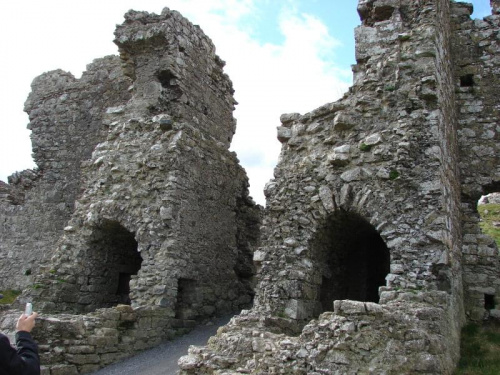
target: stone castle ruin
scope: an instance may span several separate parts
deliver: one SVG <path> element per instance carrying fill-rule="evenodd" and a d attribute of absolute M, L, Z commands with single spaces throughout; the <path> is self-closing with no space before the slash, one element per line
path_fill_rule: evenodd
<path fill-rule="evenodd" d="M 355 30 L 357 64 L 353 66 L 354 84 L 342 100 L 324 105 L 307 114 L 282 114 L 277 136 L 283 147 L 273 180 L 265 186 L 267 205 L 263 213 L 248 195 L 246 175 L 229 147 L 235 129 L 233 89 L 210 40 L 177 12 L 166 9 L 159 15 L 130 11 L 114 34 L 121 56 L 96 60 L 79 81 L 66 72 L 53 71 L 36 78 L 26 104 L 38 170 L 17 173 L 0 186 L 0 261 L 2 265 L 0 288 L 25 288 L 17 304 L 32 300 L 44 313 L 37 328 L 45 374 L 59 375 L 89 372 L 178 335 L 210 317 L 245 309 L 203 347 L 194 347 L 179 362 L 182 374 L 451 374 L 459 357 L 460 330 L 465 322 L 500 317 L 500 268 L 496 243 L 480 231 L 477 201 L 484 194 L 500 191 L 499 144 L 500 0 L 491 0 L 492 16 L 471 21 L 472 5 L 444 0 L 359 0 L 358 11 L 363 24 Z M 1 330 L 10 330 L 19 311 L 5 310 L 0 316 Z"/>

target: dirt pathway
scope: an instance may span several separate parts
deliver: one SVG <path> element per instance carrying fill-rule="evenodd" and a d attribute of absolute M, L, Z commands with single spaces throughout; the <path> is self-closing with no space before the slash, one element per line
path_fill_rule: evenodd
<path fill-rule="evenodd" d="M 175 375 L 178 370 L 177 362 L 180 357 L 187 354 L 188 349 L 190 345 L 205 345 L 209 337 L 214 336 L 220 326 L 224 325 L 229 321 L 230 317 L 224 317 L 216 320 L 210 325 L 199 326 L 188 334 L 171 341 L 166 342 L 153 349 L 148 350 L 137 355 L 92 373 L 94 375 Z"/>

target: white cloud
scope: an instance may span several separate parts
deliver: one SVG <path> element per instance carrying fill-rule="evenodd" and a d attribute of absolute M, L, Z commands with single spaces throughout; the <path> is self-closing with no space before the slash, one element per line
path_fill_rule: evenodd
<path fill-rule="evenodd" d="M 350 72 L 341 71 L 334 64 L 334 50 L 339 44 L 320 20 L 312 15 L 298 13 L 291 2 L 284 2 L 278 22 L 284 38 L 281 44 L 262 43 L 252 38 L 252 27 L 259 25 L 258 19 L 267 0 L 170 0 L 168 4 L 169 8 L 178 10 L 195 24 L 199 24 L 216 46 L 218 55 L 227 62 L 226 69 L 234 84 L 236 100 L 240 103 L 235 112 L 238 124 L 232 147 L 237 153 L 251 180 L 251 194 L 259 203 L 264 204 L 262 189 L 271 176 L 281 147 L 276 138 L 276 127 L 280 125 L 279 116 L 287 112 L 307 112 L 327 102 L 337 100 L 350 84 Z M 41 3 L 21 0 L 15 2 L 1 2 L 0 9 L 1 14 L 24 14 L 23 28 L 19 29 L 19 17 L 5 17 L 0 29 L 0 42 L 14 59 L 1 61 L 0 78 L 3 87 L 0 91 L 0 101 L 3 105 L 0 144 L 0 179 L 5 180 L 8 174 L 31 166 L 30 155 L 30 143 L 24 128 L 28 121 L 21 108 L 29 92 L 29 81 L 44 71 L 60 68 L 71 71 L 77 76 L 95 58 L 117 52 L 112 42 L 114 25 L 123 21 L 123 14 L 129 9 L 144 10 L 159 13 L 165 4 L 163 0 L 138 0 L 68 2 L 64 0 L 47 0 Z M 8 33 L 16 29 L 15 38 Z"/>
<path fill-rule="evenodd" d="M 231 148 L 236 151 L 250 178 L 251 194 L 259 203 L 264 204 L 263 188 L 265 183 L 273 177 L 273 170 L 277 160 L 281 146 L 276 137 L 276 127 L 280 125 L 279 117 L 282 113 L 293 112 L 305 113 L 327 102 L 337 100 L 349 86 L 350 71 L 348 80 L 342 79 L 346 74 L 325 58 L 331 59 L 333 50 L 340 43 L 328 34 L 327 28 L 318 19 L 308 15 L 298 15 L 287 10 L 283 12 L 280 21 L 280 28 L 285 38 L 282 45 L 260 44 L 245 34 L 234 32 L 228 37 L 217 39 L 218 50 L 223 59 L 227 59 L 227 70 L 234 84 L 236 100 L 240 103 L 237 107 L 235 114 L 238 120 L 237 131 Z M 259 153 L 262 165 L 258 168 L 247 166 L 247 159 L 254 158 Z"/>

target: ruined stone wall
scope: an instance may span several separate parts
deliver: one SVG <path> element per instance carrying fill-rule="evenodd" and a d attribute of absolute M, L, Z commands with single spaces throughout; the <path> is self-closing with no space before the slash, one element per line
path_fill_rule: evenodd
<path fill-rule="evenodd" d="M 124 359 L 133 354 L 158 345 L 166 338 L 172 338 L 184 332 L 167 313 L 163 308 L 149 308 L 133 309 L 129 306 L 122 305 L 111 309 L 103 309 L 87 315 L 71 315 L 65 314 L 51 315 L 45 314 L 38 318 L 33 334 L 39 345 L 39 352 L 41 360 L 41 375 L 73 375 L 81 373 L 89 373 L 97 370 L 102 367 Z M 14 326 L 21 312 L 11 310 L 2 312 L 0 319 L 0 329 L 14 341 Z"/>
<path fill-rule="evenodd" d="M 294 300 L 307 304 L 315 300 L 314 293 L 307 295 L 307 290 L 314 290 L 319 282 L 309 279 L 317 266 L 309 245 L 329 215 L 340 209 L 360 214 L 378 231 L 389 249 L 391 257 L 391 271 L 387 278 L 389 288 L 439 289 L 442 285 L 434 266 L 449 253 L 446 229 L 447 212 L 441 190 L 442 168 L 438 128 L 440 117 L 435 67 L 436 47 L 432 38 L 436 33 L 436 10 L 434 2 L 426 2 L 426 7 L 403 1 L 401 7 L 360 3 L 363 25 L 356 29 L 356 51 L 355 84 L 350 95 L 338 103 L 328 104 L 307 115 L 282 115 L 282 127 L 278 130 L 283 146 L 280 162 L 275 171 L 276 180 L 267 185 L 268 213 L 265 222 L 270 230 L 263 235 L 266 250 L 257 254 L 261 267 L 261 282 L 258 293 L 259 304 L 278 311 Z M 311 307 L 303 306 L 310 312 L 306 316 L 312 317 Z M 275 269 L 284 270 L 276 274 Z"/>
<path fill-rule="evenodd" d="M 125 73 L 134 80 L 135 95 L 142 98 L 138 106 L 152 114 L 168 112 L 172 116 L 193 121 L 200 132 L 222 143 L 225 147 L 229 147 L 236 125 L 232 112 L 236 102 L 232 95 L 234 91 L 230 80 L 222 70 L 225 63 L 216 55 L 213 43 L 204 35 L 198 26 L 194 26 L 177 12 L 167 12 L 157 15 L 134 11 L 126 14 L 123 25 L 118 26 L 115 32 L 115 42 L 119 47 Z M 153 63 L 156 69 L 150 69 Z M 164 55 L 159 54 L 160 49 Z"/>
<path fill-rule="evenodd" d="M 178 13 L 165 10 L 161 16 L 135 12 L 127 12 L 125 24 L 117 29 L 116 35 L 127 69 L 133 69 L 132 99 L 125 105 L 108 108 L 103 122 L 107 131 L 106 140 L 97 145 L 90 159 L 83 165 L 84 184 L 74 212 L 49 266 L 36 282 L 36 289 L 30 293 L 44 309 L 77 312 L 86 312 L 127 302 L 135 306 L 161 306 L 175 316 L 191 321 L 240 309 L 251 304 L 253 294 L 251 282 L 253 271 L 248 268 L 252 254 L 246 241 L 257 241 L 258 210 L 248 196 L 248 180 L 235 155 L 227 149 L 235 125 L 232 116 L 221 116 L 217 124 L 199 112 L 197 95 L 204 95 L 208 113 L 231 113 L 234 108 L 231 83 L 222 70 L 223 64 L 215 54 L 213 46 L 207 37 Z M 211 71 L 203 80 L 205 93 L 200 93 L 199 81 L 194 75 Z M 166 70 L 175 76 L 163 83 Z M 241 272 L 239 263 L 245 264 L 247 273 Z M 120 256 L 126 250 L 128 256 Z"/>
<path fill-rule="evenodd" d="M 16 307 L 30 301 L 45 315 L 35 333 L 40 345 L 45 374 L 73 374 L 91 371 L 183 333 L 214 316 L 237 311 L 252 304 L 254 267 L 252 261 L 253 250 L 259 239 L 260 209 L 248 195 L 248 180 L 234 152 L 228 150 L 235 129 L 233 88 L 210 39 L 177 12 L 165 8 L 161 15 L 130 11 L 115 32 L 121 58 L 111 57 L 96 61 L 79 81 L 59 70 L 36 78 L 27 106 L 36 143 L 34 151 L 40 166 L 39 176 L 24 171 L 18 185 L 31 186 L 29 181 L 48 176 L 61 192 L 56 198 L 69 204 L 64 216 L 59 217 L 50 247 L 43 249 L 46 256 L 30 285 L 17 300 Z M 2 204 L 10 205 L 22 203 L 23 198 L 11 185 L 3 184 L 0 189 Z M 1 324 L 7 331 L 18 312 L 4 312 Z M 40 217 L 39 207 L 26 200 L 24 205 Z M 51 311 L 67 314 L 54 316 L 46 315 Z"/>
<path fill-rule="evenodd" d="M 0 289 L 21 289 L 33 283 L 33 276 L 38 273 L 39 264 L 48 260 L 63 229 L 74 209 L 74 202 L 80 191 L 80 163 L 89 158 L 95 145 L 103 140 L 102 118 L 105 108 L 125 103 L 131 96 L 127 89 L 131 82 L 121 73 L 120 60 L 116 57 L 107 57 L 94 61 L 80 79 L 76 79 L 69 73 L 58 70 L 46 73 L 36 78 L 32 84 L 32 91 L 25 105 L 25 110 L 30 116 L 29 127 L 32 131 L 33 156 L 39 169 L 16 173 L 9 177 L 9 184 L 3 185 L 6 197 L 0 203 L 0 262 L 2 271 L 0 277 Z"/>
<path fill-rule="evenodd" d="M 499 161 L 500 149 L 499 134 L 500 130 L 498 97 L 500 65 L 498 32 L 500 24 L 500 16 L 497 3 L 493 2 L 493 14 L 483 19 L 470 20 L 472 8 L 469 4 L 454 4 L 454 29 L 453 50 L 455 62 L 455 82 L 459 124 L 458 133 L 461 181 L 462 185 L 462 203 L 464 238 L 463 244 L 466 312 L 469 319 L 480 320 L 491 314 L 500 316 L 497 307 L 500 290 L 498 249 L 493 239 L 481 233 L 477 208 L 478 201 L 481 195 L 500 190 L 500 176 Z"/>
<path fill-rule="evenodd" d="M 365 373 L 384 374 L 451 374 L 452 362 L 439 355 L 449 350 L 448 342 L 442 338 L 449 335 L 447 317 L 439 306 L 448 304 L 443 294 L 427 295 L 426 299 L 408 292 L 388 304 L 381 304 L 344 300 L 335 302 L 334 311 L 324 313 L 306 325 L 299 336 L 293 336 L 283 333 L 283 324 L 276 318 L 265 317 L 247 311 L 232 319 L 228 325 L 219 329 L 217 335 L 211 338 L 207 348 L 191 347 L 188 355 L 180 359 L 181 374 L 271 374 L 275 373 L 298 374 L 360 374 Z"/>
<path fill-rule="evenodd" d="M 221 329 L 205 348 L 193 348 L 180 362 L 183 374 L 287 373 L 304 374 L 406 373 L 451 374 L 458 358 L 460 328 L 464 321 L 494 314 L 498 284 L 497 249 L 490 239 L 480 234 L 474 205 L 480 194 L 498 187 L 498 134 L 496 97 L 498 14 L 481 21 L 470 21 L 470 7 L 445 0 L 359 0 L 358 10 L 363 24 L 356 29 L 356 61 L 353 86 L 341 101 L 327 104 L 307 114 L 284 114 L 277 132 L 283 148 L 274 179 L 265 186 L 267 204 L 259 246 L 259 213 L 248 194 L 246 176 L 228 147 L 234 129 L 232 87 L 209 39 L 179 14 L 166 9 L 159 15 L 130 11 L 116 33 L 125 74 L 133 81 L 128 102 L 107 108 L 102 119 L 104 137 L 81 167 L 81 192 L 52 259 L 19 302 L 32 298 L 40 309 L 81 314 L 44 319 L 40 336 L 44 362 L 52 374 L 87 372 L 178 334 L 214 315 L 248 306 L 253 296 L 254 261 L 258 273 L 255 304 Z M 11 186 L 1 186 L 2 201 L 10 204 L 23 199 Z M 62 323 L 72 328 L 61 336 L 57 331 Z M 5 328 L 15 314 L 8 313 L 1 325 Z"/>
<path fill-rule="evenodd" d="M 448 290 L 451 296 L 449 310 L 449 323 L 454 342 L 458 342 L 461 328 L 464 323 L 463 275 L 461 206 L 460 201 L 461 192 L 459 168 L 459 158 L 457 130 L 458 126 L 454 76 L 452 68 L 454 63 L 452 53 L 452 32 L 453 24 L 451 16 L 452 4 L 448 1 L 438 1 L 436 5 L 436 87 L 438 96 L 439 108 L 438 136 L 440 141 L 441 185 L 443 203 L 446 214 L 445 230 L 443 241 L 447 247 L 447 251 L 435 266 L 441 290 Z"/>
<path fill-rule="evenodd" d="M 460 329 L 465 319 L 463 283 L 462 238 L 466 249 L 468 240 L 480 246 L 481 237 L 468 238 L 468 227 L 462 233 L 463 203 L 462 185 L 469 174 L 494 180 L 492 173 L 498 167 L 497 152 L 478 170 L 466 163 L 481 163 L 476 156 L 463 156 L 479 145 L 469 144 L 464 148 L 462 133 L 464 106 L 460 99 L 456 70 L 462 67 L 456 52 L 465 48 L 452 40 L 463 19 L 455 23 L 462 6 L 452 7 L 449 1 L 381 1 L 359 0 L 358 10 L 363 23 L 356 31 L 356 65 L 354 69 L 354 86 L 340 102 L 327 104 L 308 114 L 282 115 L 277 138 L 284 144 L 274 179 L 265 187 L 268 201 L 261 246 L 253 257 L 259 267 L 256 307 L 236 318 L 203 348 L 194 349 L 179 361 L 184 374 L 207 374 L 216 369 L 221 373 L 290 373 L 305 374 L 334 373 L 414 373 L 451 374 L 458 358 Z M 389 271 L 383 284 L 378 283 L 380 298 L 373 301 L 348 290 L 353 284 L 358 288 L 376 280 L 365 269 L 366 257 L 358 247 L 369 247 L 372 254 L 379 249 L 367 243 L 379 243 L 381 238 L 390 253 Z M 324 293 L 322 286 L 338 272 L 339 265 L 351 270 L 347 277 L 339 278 L 332 294 Z M 490 264 L 489 278 L 476 279 L 476 287 L 487 288 L 498 283 L 496 264 Z M 344 241 L 358 255 L 358 268 L 353 266 Z M 371 267 L 379 267 L 384 253 L 382 249 L 379 258 L 367 258 Z M 324 254 L 325 248 L 337 254 L 332 265 Z M 379 238 L 366 229 L 367 223 L 379 234 Z M 475 304 L 481 314 L 486 312 L 485 305 Z M 347 292 L 337 292 L 338 284 L 343 284 Z M 465 288 L 470 290 L 470 277 L 466 275 Z M 362 243 L 358 237 L 368 235 L 370 240 Z M 330 299 L 331 307 L 325 308 L 325 295 Z M 364 222 L 353 217 L 366 218 Z"/>

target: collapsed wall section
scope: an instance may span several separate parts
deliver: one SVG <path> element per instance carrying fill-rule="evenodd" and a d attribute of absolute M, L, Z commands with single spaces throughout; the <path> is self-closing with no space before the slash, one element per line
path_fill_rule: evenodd
<path fill-rule="evenodd" d="M 210 39 L 206 37 L 198 26 L 193 26 L 176 11 L 165 11 L 160 15 L 131 11 L 125 15 L 125 22 L 117 27 L 115 34 L 115 43 L 118 45 L 125 73 L 134 80 L 135 108 L 153 115 L 165 112 L 174 117 L 191 121 L 203 135 L 212 138 L 228 148 L 235 130 L 236 122 L 232 114 L 236 102 L 233 97 L 234 92 L 230 78 L 222 71 L 225 64 L 215 53 L 215 48 Z"/>
<path fill-rule="evenodd" d="M 107 57 L 93 61 L 79 80 L 69 73 L 59 70 L 45 73 L 35 79 L 32 84 L 32 91 L 25 105 L 25 110 L 30 116 L 29 128 L 32 132 L 33 155 L 38 168 L 17 173 L 9 177 L 9 184 L 2 184 L 3 197 L 0 201 L 0 262 L 2 271 L 0 275 L 0 289 L 22 289 L 33 284 L 33 276 L 38 273 L 39 265 L 49 260 L 55 248 L 57 240 L 62 234 L 62 230 L 73 212 L 75 200 L 80 193 L 81 183 L 80 163 L 89 158 L 95 146 L 106 137 L 102 124 L 102 116 L 107 107 L 123 104 L 131 97 L 128 88 L 132 81 L 123 75 L 120 66 L 120 60 L 116 57 Z"/>

